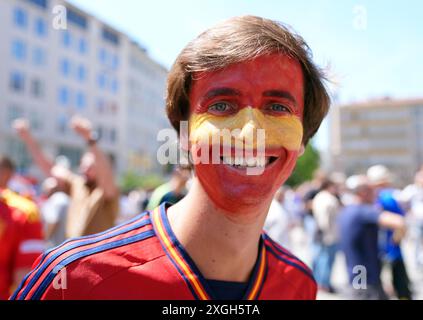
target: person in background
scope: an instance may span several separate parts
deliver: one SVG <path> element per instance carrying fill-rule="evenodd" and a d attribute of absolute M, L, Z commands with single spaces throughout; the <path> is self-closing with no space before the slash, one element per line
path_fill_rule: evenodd
<path fill-rule="evenodd" d="M 380 237 L 382 254 L 385 264 L 390 267 L 392 275 L 392 284 L 398 299 L 412 299 L 412 294 L 410 288 L 410 283 L 399 242 L 395 242 L 393 238 L 393 230 L 383 230 Z M 405 213 L 398 200 L 400 195 L 400 191 L 392 187 L 392 182 L 393 180 L 391 172 L 384 166 L 380 165 L 370 167 L 367 171 L 367 176 L 370 182 L 375 189 L 377 197 L 376 202 L 382 209 L 404 217 Z"/>
<path fill-rule="evenodd" d="M 136 190 L 132 190 L 128 192 L 122 193 L 120 200 L 120 208 L 118 217 L 116 221 L 116 225 L 119 225 L 133 218 L 137 215 L 146 210 L 144 204 L 146 200 L 147 196 L 147 192 L 141 189 Z"/>
<path fill-rule="evenodd" d="M 265 232 L 275 241 L 282 246 L 290 250 L 291 245 L 290 240 L 290 231 L 292 224 L 292 219 L 288 211 L 283 207 L 284 199 L 287 188 L 283 186 L 275 193 L 274 198 L 272 202 L 267 216 L 264 227 Z"/>
<path fill-rule="evenodd" d="M 393 240 L 398 243 L 404 235 L 406 230 L 405 220 L 402 216 L 382 210 L 374 204 L 376 197 L 375 192 L 365 175 L 358 175 L 347 178 L 346 185 L 350 191 L 354 196 L 354 201 L 344 207 L 338 217 L 339 239 L 340 248 L 345 255 L 350 286 L 349 294 L 349 298 L 356 300 L 386 300 L 387 296 L 383 288 L 380 276 L 381 272 L 381 264 L 379 256 L 378 239 L 379 228 L 385 228 L 393 231 L 394 235 Z"/>
<path fill-rule="evenodd" d="M 312 205 L 313 214 L 316 224 L 318 234 L 316 238 L 314 259 L 313 264 L 313 273 L 319 286 L 319 289 L 324 291 L 333 293 L 334 289 L 331 283 L 331 276 L 337 250 L 338 237 L 336 220 L 341 208 L 341 204 L 339 199 L 338 188 L 337 184 L 329 179 L 322 182 L 320 190 L 314 198 Z"/>
<path fill-rule="evenodd" d="M 15 168 L 14 164 L 10 158 L 0 155 L 0 299 L 6 299 L 29 271 L 36 258 L 44 251 L 45 247 L 42 231 L 42 227 L 37 206 L 30 200 L 15 193 L 8 189 L 8 183 L 14 174 Z"/>
<path fill-rule="evenodd" d="M 190 177 L 190 170 L 185 168 L 180 167 L 176 167 L 173 171 L 170 180 L 156 188 L 151 195 L 146 210 L 152 210 L 164 202 L 169 202 L 174 204 L 184 197 L 186 193 L 186 184 Z"/>
<path fill-rule="evenodd" d="M 42 219 L 44 223 L 44 233 L 48 248 L 57 246 L 66 240 L 66 217 L 70 201 L 67 189 L 67 185 L 60 181 L 52 177 L 48 177 L 42 184 L 42 191 L 46 198 L 41 208 Z"/>
<path fill-rule="evenodd" d="M 171 190 L 163 196 L 160 200 L 159 204 L 166 202 L 171 204 L 175 204 L 185 197 L 187 190 L 187 186 L 186 188 L 187 183 L 191 176 L 191 171 L 192 170 L 180 167 L 177 167 L 174 171 L 172 176 L 171 183 Z"/>
<path fill-rule="evenodd" d="M 97 143 L 90 121 L 81 117 L 75 116 L 71 122 L 72 129 L 83 138 L 86 143 L 88 149 L 81 158 L 79 168 L 81 175 L 74 174 L 69 170 L 62 166 L 58 165 L 54 166 L 53 162 L 44 154 L 41 148 L 30 133 L 28 122 L 22 119 L 15 120 L 14 127 L 25 144 L 34 161 L 47 177 L 52 176 L 57 179 L 66 181 L 70 186 L 70 202 L 67 216 L 66 231 L 66 237 L 78 237 L 97 233 L 113 227 L 119 210 L 119 191 L 114 178 L 111 162 L 107 156 L 102 152 Z"/>
<path fill-rule="evenodd" d="M 313 176 L 313 180 L 309 183 L 303 183 L 297 190 L 304 189 L 299 193 L 303 194 L 302 200 L 303 206 L 303 222 L 305 231 L 309 239 L 309 243 L 310 243 L 312 247 L 315 247 L 319 235 L 317 225 L 314 217 L 313 208 L 313 201 L 315 196 L 320 192 L 322 183 L 326 178 L 326 173 L 321 170 L 316 170 Z"/>
<path fill-rule="evenodd" d="M 418 269 L 423 270 L 423 168 L 415 174 L 414 184 L 408 185 L 401 193 L 401 202 L 406 203 L 410 213 L 413 220 L 413 226 L 415 229 L 416 238 L 415 249 L 415 262 Z"/>

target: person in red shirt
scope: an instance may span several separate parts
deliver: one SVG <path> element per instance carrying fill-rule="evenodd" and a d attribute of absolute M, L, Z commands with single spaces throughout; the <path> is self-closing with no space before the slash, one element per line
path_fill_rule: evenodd
<path fill-rule="evenodd" d="M 14 172 L 14 164 L 9 158 L 0 155 L 0 299 L 7 299 L 24 277 L 30 270 L 33 263 L 36 259 L 44 250 L 44 244 L 41 223 L 35 203 L 7 189 L 7 185 Z"/>
<path fill-rule="evenodd" d="M 174 205 L 164 204 L 150 212 L 146 212 L 125 224 L 96 235 L 70 240 L 40 256 L 34 267 L 11 299 L 219 299 L 316 299 L 317 287 L 309 268 L 291 253 L 274 242 L 262 231 L 265 219 L 275 192 L 289 177 L 310 138 L 315 134 L 328 110 L 330 101 L 322 74 L 312 61 L 304 40 L 277 22 L 253 16 L 244 16 L 230 19 L 204 32 L 183 49 L 169 73 L 166 100 L 168 118 L 180 135 L 181 148 L 189 154 L 195 172 L 188 195 Z"/>
<path fill-rule="evenodd" d="M 28 273 L 33 263 L 40 254 L 41 250 L 32 250 L 31 246 L 40 240 L 41 234 L 29 224 L 26 215 L 18 210 L 10 208 L 4 201 L 0 199 L 0 300 L 4 300 L 8 298 L 16 287 L 22 280 L 24 275 Z"/>

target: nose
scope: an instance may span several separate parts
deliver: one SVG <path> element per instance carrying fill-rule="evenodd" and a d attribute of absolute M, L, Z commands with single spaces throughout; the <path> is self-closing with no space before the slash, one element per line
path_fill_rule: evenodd
<path fill-rule="evenodd" d="M 259 109 L 248 107 L 243 110 L 241 125 L 241 130 L 238 139 L 243 142 L 245 147 L 253 149 L 257 148 L 261 149 L 264 145 L 265 141 L 264 122 L 263 115 Z"/>
<path fill-rule="evenodd" d="M 259 129 L 263 129 L 263 126 L 261 118 L 261 111 L 258 110 L 254 108 L 248 107 L 243 110 L 243 122 L 242 120 L 243 125 L 241 129 L 240 135 L 241 136 L 239 137 L 244 139 L 253 137 L 257 135 L 257 130 Z"/>

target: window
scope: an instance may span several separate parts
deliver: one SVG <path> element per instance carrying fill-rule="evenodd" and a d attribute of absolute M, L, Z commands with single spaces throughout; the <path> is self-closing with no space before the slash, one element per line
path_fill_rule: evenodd
<path fill-rule="evenodd" d="M 117 134 L 116 129 L 111 129 L 110 132 L 110 139 L 111 143 L 115 143 L 117 139 Z"/>
<path fill-rule="evenodd" d="M 59 103 L 63 106 L 67 106 L 69 104 L 70 98 L 70 94 L 69 89 L 65 87 L 61 87 L 59 90 L 59 95 L 58 100 L 59 98 Z"/>
<path fill-rule="evenodd" d="M 34 48 L 32 56 L 32 61 L 35 66 L 44 66 L 46 63 L 46 54 L 44 49 L 37 47 L 38 48 Z"/>
<path fill-rule="evenodd" d="M 118 105 L 116 103 L 112 103 L 110 106 L 110 111 L 112 114 L 116 114 L 118 110 Z"/>
<path fill-rule="evenodd" d="M 38 112 L 32 111 L 29 116 L 31 129 L 38 131 L 42 129 L 43 127 L 42 118 Z"/>
<path fill-rule="evenodd" d="M 72 37 L 69 31 L 66 31 L 62 32 L 62 44 L 65 48 L 69 48 L 72 44 Z"/>
<path fill-rule="evenodd" d="M 35 33 L 40 37 L 45 37 L 47 34 L 47 23 L 44 19 L 40 18 L 37 18 L 35 21 Z"/>
<path fill-rule="evenodd" d="M 113 79 L 111 83 L 111 90 L 113 93 L 117 93 L 118 91 L 118 83 L 117 79 Z"/>
<path fill-rule="evenodd" d="M 102 73 L 100 73 L 97 80 L 99 88 L 104 89 L 106 86 L 106 81 L 107 83 L 106 76 Z"/>
<path fill-rule="evenodd" d="M 23 41 L 19 40 L 14 40 L 12 43 L 12 54 L 15 59 L 19 61 L 24 61 L 26 58 L 26 45 Z"/>
<path fill-rule="evenodd" d="M 59 115 L 58 119 L 57 120 L 57 129 L 58 133 L 62 134 L 66 134 L 68 126 L 68 117 L 65 115 Z"/>
<path fill-rule="evenodd" d="M 87 41 L 83 38 L 82 37 L 79 41 L 79 52 L 80 54 L 84 54 L 88 51 L 87 48 Z"/>
<path fill-rule="evenodd" d="M 69 60 L 65 58 L 61 60 L 60 65 L 60 70 L 62 75 L 66 77 L 68 77 L 70 75 L 71 69 L 71 65 Z"/>
<path fill-rule="evenodd" d="M 118 110 L 118 105 L 115 103 L 111 103 L 110 106 L 110 111 L 112 114 L 116 114 Z"/>
<path fill-rule="evenodd" d="M 86 105 L 86 97 L 84 93 L 80 92 L 79 92 L 76 97 L 76 104 L 78 109 L 85 109 Z"/>
<path fill-rule="evenodd" d="M 107 55 L 108 57 L 106 50 L 103 48 L 102 47 L 99 51 L 98 55 L 99 59 L 102 64 L 106 64 L 107 62 Z"/>
<path fill-rule="evenodd" d="M 103 133 L 103 128 L 100 126 L 98 126 L 96 131 L 98 139 L 101 139 L 103 137 L 104 131 Z"/>
<path fill-rule="evenodd" d="M 83 150 L 76 148 L 65 146 L 59 146 L 57 154 L 63 155 L 64 156 L 69 159 L 70 165 L 71 163 L 71 168 L 78 168 L 79 163 L 82 155 L 83 154 Z"/>
<path fill-rule="evenodd" d="M 28 23 L 28 18 L 27 14 L 23 9 L 19 8 L 15 8 L 14 11 L 14 23 L 17 27 L 22 28 L 26 28 Z"/>
<path fill-rule="evenodd" d="M 12 72 L 10 78 L 10 89 L 15 92 L 22 92 L 24 91 L 25 83 L 25 78 L 23 73 L 15 71 L 16 72 Z"/>
<path fill-rule="evenodd" d="M 32 96 L 39 98 L 43 97 L 44 95 L 44 85 L 42 81 L 40 79 L 36 78 L 31 80 L 31 92 Z"/>
<path fill-rule="evenodd" d="M 8 109 L 7 120 L 7 121 L 6 125 L 10 126 L 13 122 L 15 120 L 24 116 L 24 112 L 22 107 L 15 105 L 10 105 Z"/>
<path fill-rule="evenodd" d="M 30 167 L 32 162 L 25 145 L 19 138 L 14 137 L 10 137 L 10 139 L 6 139 L 5 148 L 6 146 L 6 152 L 11 158 L 15 160 L 16 168 L 17 168 L 17 172 L 21 172 L 25 174 L 26 169 Z"/>
<path fill-rule="evenodd" d="M 67 8 L 67 21 L 83 29 L 86 29 L 87 27 L 87 19 L 81 14 L 69 8 Z"/>
<path fill-rule="evenodd" d="M 79 65 L 77 72 L 77 77 L 79 81 L 84 81 L 86 78 L 86 69 L 83 64 Z"/>
<path fill-rule="evenodd" d="M 116 33 L 106 28 L 103 28 L 102 31 L 102 39 L 116 46 L 120 45 L 119 44 L 119 35 Z"/>
<path fill-rule="evenodd" d="M 96 105 L 97 111 L 99 114 L 103 114 L 104 112 L 105 107 L 105 103 L 103 99 L 99 98 Z"/>
<path fill-rule="evenodd" d="M 117 55 L 113 55 L 111 63 L 113 65 L 111 65 L 114 70 L 116 70 L 118 68 L 119 64 L 119 59 Z"/>
<path fill-rule="evenodd" d="M 47 7 L 47 0 L 25 0 L 28 2 L 38 6 L 44 9 L 48 8 Z"/>

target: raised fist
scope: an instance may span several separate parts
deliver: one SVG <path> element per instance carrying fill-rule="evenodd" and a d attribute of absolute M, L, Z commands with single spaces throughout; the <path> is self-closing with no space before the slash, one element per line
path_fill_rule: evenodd
<path fill-rule="evenodd" d="M 74 116 L 71 120 L 71 128 L 78 134 L 87 141 L 92 138 L 92 126 L 91 122 L 87 119 L 79 116 Z"/>
<path fill-rule="evenodd" d="M 12 124 L 12 126 L 22 140 L 26 141 L 31 137 L 30 128 L 29 122 L 26 119 L 22 118 L 18 118 L 20 119 L 16 119 Z"/>

